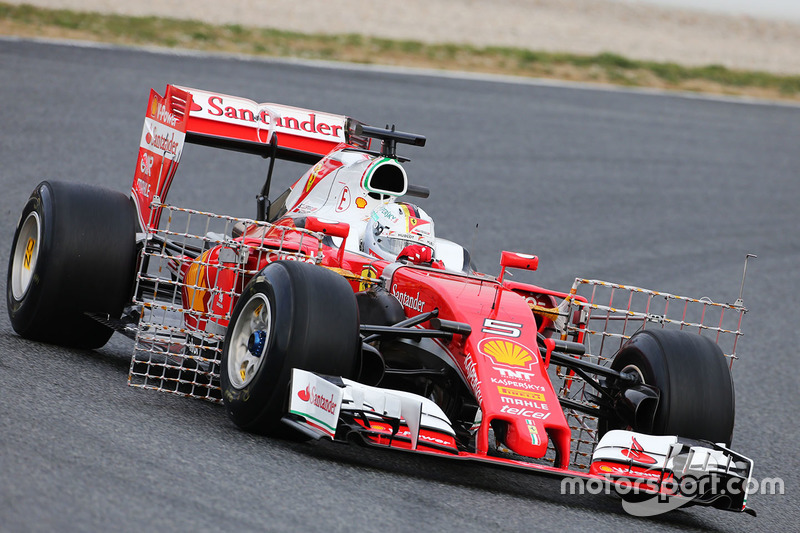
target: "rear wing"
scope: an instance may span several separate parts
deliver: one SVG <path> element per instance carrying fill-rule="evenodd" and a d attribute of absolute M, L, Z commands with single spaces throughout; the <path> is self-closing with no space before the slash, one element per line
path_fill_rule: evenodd
<path fill-rule="evenodd" d="M 141 228 L 158 227 L 161 209 L 151 212 L 151 204 L 156 196 L 163 201 L 170 186 L 178 165 L 185 141 L 188 118 L 188 109 L 192 103 L 192 94 L 169 85 L 163 97 L 151 89 L 141 137 L 137 164 L 131 190 L 131 195 L 136 205 Z"/>
<path fill-rule="evenodd" d="M 280 159 L 310 164 L 315 163 L 343 143 L 368 150 L 371 139 L 360 133 L 362 124 L 349 117 L 278 104 L 260 104 L 248 99 L 168 84 L 163 97 L 151 88 L 140 144 L 139 154 L 131 191 L 138 213 L 142 229 L 159 227 L 161 209 L 150 210 L 154 198 L 164 202 L 177 169 L 185 142 L 248 153 L 271 159 Z"/>

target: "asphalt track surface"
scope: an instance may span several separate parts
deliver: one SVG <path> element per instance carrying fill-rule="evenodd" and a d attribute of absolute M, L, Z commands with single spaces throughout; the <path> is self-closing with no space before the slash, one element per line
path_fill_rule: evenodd
<path fill-rule="evenodd" d="M 437 234 L 469 245 L 481 270 L 496 275 L 502 248 L 539 254 L 540 271 L 516 277 L 565 291 L 579 275 L 731 302 L 737 298 L 745 253 L 760 255 L 749 267 L 744 294 L 748 312 L 734 373 L 737 395 L 737 425 L 733 447 L 756 460 L 756 478 L 782 477 L 786 494 L 750 496 L 759 518 L 695 507 L 648 519 L 627 516 L 613 497 L 561 495 L 558 479 L 411 455 L 329 444 L 290 443 L 241 433 L 219 406 L 125 386 L 132 342 L 117 336 L 101 351 L 71 350 L 25 341 L 12 332 L 3 298 L 0 326 L 0 531 L 194 530 L 345 531 L 522 531 L 527 530 L 796 531 L 800 456 L 797 452 L 798 371 L 796 298 L 800 257 L 800 108 L 659 95 L 269 62 L 0 41 L 0 249 L 5 264 L 21 207 L 37 183 L 46 178 L 99 184 L 123 191 L 130 187 L 149 88 L 163 89 L 168 82 L 354 116 L 364 121 L 428 135 L 426 148 L 401 147 L 412 181 L 432 188 L 432 197 L 418 202 L 435 217 Z M 257 157 L 188 146 L 170 199 L 177 204 L 252 217 L 265 166 Z M 303 169 L 290 163 L 280 166 L 275 192 L 288 185 Z"/>

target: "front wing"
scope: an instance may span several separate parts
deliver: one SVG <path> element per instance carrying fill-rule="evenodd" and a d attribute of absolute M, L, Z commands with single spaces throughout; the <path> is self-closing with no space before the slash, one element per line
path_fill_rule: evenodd
<path fill-rule="evenodd" d="M 326 438 L 346 442 L 357 436 L 361 442 L 368 445 L 448 457 L 454 459 L 477 461 L 553 475 L 581 482 L 593 481 L 612 488 L 623 495 L 623 506 L 629 513 L 643 516 L 662 513 L 684 505 L 703 505 L 734 511 L 746 511 L 747 489 L 754 466 L 751 460 L 718 444 L 701 441 L 691 441 L 674 436 L 654 436 L 620 430 L 610 431 L 600 440 L 594 451 L 589 473 L 551 466 L 547 463 L 468 451 L 458 448 L 456 434 L 444 412 L 431 400 L 411 393 L 368 386 L 344 378 L 324 376 L 293 368 L 288 412 L 283 422 L 314 439 Z"/>

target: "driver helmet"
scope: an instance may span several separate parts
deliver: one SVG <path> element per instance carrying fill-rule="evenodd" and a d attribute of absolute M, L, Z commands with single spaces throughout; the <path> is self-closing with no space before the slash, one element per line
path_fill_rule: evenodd
<path fill-rule="evenodd" d="M 429 247 L 433 250 L 435 241 L 433 220 L 420 208 L 412 204 L 398 202 L 383 204 L 375 208 L 372 212 L 366 229 L 362 247 L 363 251 L 374 257 L 390 261 L 395 261 L 399 253 L 408 245 L 421 245 Z"/>

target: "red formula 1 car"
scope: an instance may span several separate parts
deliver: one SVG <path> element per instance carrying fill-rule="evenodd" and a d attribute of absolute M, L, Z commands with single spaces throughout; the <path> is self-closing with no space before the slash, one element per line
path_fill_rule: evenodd
<path fill-rule="evenodd" d="M 8 310 L 14 329 L 23 337 L 69 346 L 99 348 L 115 330 L 135 339 L 129 384 L 222 402 L 237 426 L 256 433 L 324 438 L 485 462 L 557 475 L 618 490 L 628 511 L 650 515 L 689 503 L 744 512 L 753 461 L 729 449 L 734 425 L 734 394 L 730 371 L 745 310 L 740 298 L 733 306 L 579 277 L 568 290 L 558 291 L 505 279 L 508 268 L 535 270 L 539 259 L 531 255 L 503 251 L 497 278 L 474 271 L 468 250 L 435 234 L 433 220 L 421 208 L 400 199 L 428 196 L 426 188 L 409 184 L 397 144 L 424 146 L 425 137 L 366 125 L 347 117 L 168 85 L 164 97 L 151 90 L 131 195 L 58 181 L 40 183 L 25 206 L 14 239 L 8 274 Z M 268 160 L 268 172 L 254 221 L 172 206 L 165 200 L 186 142 L 258 155 Z M 287 190 L 270 202 L 269 189 L 276 159 L 305 163 L 311 167 Z"/>

